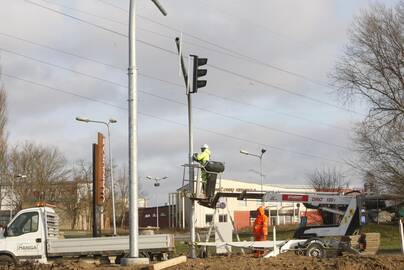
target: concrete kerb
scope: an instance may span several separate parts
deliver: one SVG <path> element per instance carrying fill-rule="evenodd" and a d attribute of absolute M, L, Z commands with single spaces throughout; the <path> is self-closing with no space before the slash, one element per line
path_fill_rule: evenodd
<path fill-rule="evenodd" d="M 124 266 L 139 265 L 143 265 L 145 266 L 149 264 L 149 258 L 122 258 L 121 261 L 121 265 Z"/>

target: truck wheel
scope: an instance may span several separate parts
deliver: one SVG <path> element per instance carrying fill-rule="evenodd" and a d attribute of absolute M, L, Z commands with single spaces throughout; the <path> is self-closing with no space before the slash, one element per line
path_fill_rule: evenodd
<path fill-rule="evenodd" d="M 322 258 L 325 257 L 326 253 L 324 248 L 321 244 L 317 243 L 313 243 L 309 245 L 306 251 L 306 256 L 314 257 L 318 258 Z"/>
<path fill-rule="evenodd" d="M 15 260 L 11 257 L 7 255 L 0 255 L 0 266 L 9 266 L 16 265 L 16 264 Z"/>

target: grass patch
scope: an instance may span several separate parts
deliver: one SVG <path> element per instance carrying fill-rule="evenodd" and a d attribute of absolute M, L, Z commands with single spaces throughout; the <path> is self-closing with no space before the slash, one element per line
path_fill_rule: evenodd
<path fill-rule="evenodd" d="M 367 224 L 367 225 L 363 227 L 363 231 L 367 233 L 368 232 L 373 232 L 380 233 L 381 241 L 380 246 L 380 250 L 397 250 L 401 249 L 400 237 L 398 224 Z"/>

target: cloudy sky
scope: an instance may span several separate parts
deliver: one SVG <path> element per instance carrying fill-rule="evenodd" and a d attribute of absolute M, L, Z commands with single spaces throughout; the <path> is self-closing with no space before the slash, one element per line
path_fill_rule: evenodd
<path fill-rule="evenodd" d="M 180 186 L 182 181 L 182 165 L 187 161 L 187 120 L 186 97 L 182 78 L 179 74 L 174 38 L 182 34 L 184 55 L 195 54 L 209 59 L 207 86 L 193 96 L 195 135 L 195 149 L 205 142 L 211 146 L 214 160 L 226 162 L 225 178 L 238 179 L 251 182 L 259 182 L 259 162 L 256 158 L 239 155 L 240 148 L 258 153 L 262 147 L 268 150 L 264 157 L 265 182 L 279 184 L 307 184 L 305 174 L 317 168 L 334 167 L 344 172 L 354 185 L 359 185 L 360 177 L 343 162 L 352 158 L 351 129 L 366 113 L 366 104 L 353 104 L 349 107 L 343 105 L 333 93 L 328 76 L 348 41 L 347 32 L 356 15 L 375 2 L 364 0 L 347 1 L 333 0 L 313 0 L 307 1 L 287 0 L 248 1 L 232 0 L 160 0 L 168 12 L 167 18 L 161 15 L 150 0 L 138 0 L 137 5 L 137 54 L 139 102 L 139 173 L 144 191 L 151 197 L 157 191 L 144 179 L 146 175 L 159 177 L 169 176 L 159 189 L 159 203 L 167 202 L 167 194 Z M 112 146 L 115 163 L 123 165 L 128 163 L 127 124 L 128 8 L 129 0 L 3 0 L 0 12 L 0 50 L 1 82 L 8 94 L 9 140 L 14 145 L 28 141 L 59 147 L 71 164 L 80 159 L 91 160 L 91 145 L 95 140 L 97 131 L 107 132 L 102 125 L 80 123 L 74 120 L 76 116 L 85 116 L 95 120 L 117 119 L 118 123 L 112 126 Z M 396 1 L 384 0 L 385 5 L 394 5 Z"/>

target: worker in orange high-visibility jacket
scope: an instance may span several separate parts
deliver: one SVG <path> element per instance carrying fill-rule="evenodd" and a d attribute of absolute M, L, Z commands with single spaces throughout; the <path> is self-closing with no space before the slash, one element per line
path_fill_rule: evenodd
<path fill-rule="evenodd" d="M 267 240 L 268 234 L 268 218 L 265 214 L 265 210 L 263 206 L 260 206 L 257 210 L 257 216 L 254 222 L 253 229 L 253 233 L 255 241 L 263 241 Z M 263 255 L 264 251 L 262 250 L 256 250 L 255 255 L 257 257 Z"/>

